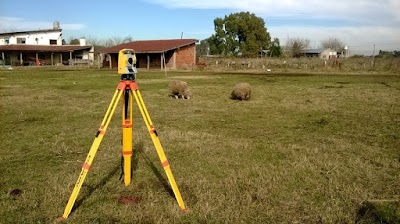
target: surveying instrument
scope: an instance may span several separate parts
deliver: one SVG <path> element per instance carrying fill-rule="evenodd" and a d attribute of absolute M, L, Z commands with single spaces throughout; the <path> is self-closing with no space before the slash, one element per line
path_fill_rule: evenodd
<path fill-rule="evenodd" d="M 112 117 L 116 109 L 118 103 L 122 98 L 122 149 L 123 167 L 124 183 L 126 187 L 131 183 L 131 168 L 132 146 L 132 116 L 133 98 L 135 99 L 160 160 L 161 164 L 164 169 L 176 199 L 181 209 L 186 211 L 186 208 L 173 175 L 168 161 L 161 144 L 156 130 L 151 120 L 148 112 L 146 108 L 138 87 L 135 81 L 135 77 L 137 72 L 136 67 L 136 56 L 134 50 L 130 49 L 123 49 L 119 51 L 118 58 L 118 72 L 121 76 L 121 79 L 116 89 L 112 99 L 101 124 L 95 136 L 94 140 L 84 163 L 83 163 L 81 171 L 65 209 L 61 219 L 67 219 L 74 205 L 85 178 L 92 164 L 94 158 L 109 125 Z"/>

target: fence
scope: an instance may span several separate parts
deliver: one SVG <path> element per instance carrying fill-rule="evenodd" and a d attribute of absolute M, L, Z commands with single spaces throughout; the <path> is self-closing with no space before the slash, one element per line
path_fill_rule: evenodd
<path fill-rule="evenodd" d="M 280 71 L 294 70 L 315 71 L 342 71 L 355 72 L 370 71 L 393 72 L 400 72 L 400 58 L 345 58 L 330 60 L 326 60 L 318 58 L 267 58 L 249 59 L 227 58 L 213 58 L 205 57 L 200 59 L 199 57 L 198 68 L 204 70 L 239 70 Z"/>
<path fill-rule="evenodd" d="M 91 64 L 93 64 L 91 60 L 85 59 L 69 59 L 68 62 L 69 65 L 72 66 L 83 66 L 90 67 Z"/>

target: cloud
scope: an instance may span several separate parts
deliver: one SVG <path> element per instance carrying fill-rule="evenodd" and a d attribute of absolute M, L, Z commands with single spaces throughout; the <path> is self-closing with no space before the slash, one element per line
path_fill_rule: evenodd
<path fill-rule="evenodd" d="M 345 45 L 349 46 L 349 49 L 355 54 L 364 54 L 369 55 L 373 53 L 374 45 L 377 50 L 387 50 L 400 49 L 400 42 L 398 38 L 400 35 L 400 29 L 382 26 L 372 26 L 354 27 L 350 26 L 336 27 L 329 27 L 319 26 L 307 27 L 285 26 L 277 26 L 275 27 L 270 27 L 269 31 L 272 37 L 277 37 L 280 39 L 281 45 L 285 45 L 287 38 L 302 38 L 309 39 L 310 41 L 311 48 L 319 48 L 322 41 L 331 37 L 340 39 Z"/>
<path fill-rule="evenodd" d="M 400 10 L 400 1 L 398 0 L 390 0 L 389 3 L 390 1 L 389 5 L 395 16 L 396 21 L 398 21 L 399 23 L 400 19 L 400 14 L 398 13 Z"/>
<path fill-rule="evenodd" d="M 64 30 L 81 30 L 85 28 L 87 26 L 83 24 L 70 24 L 66 23 L 68 24 L 61 24 L 60 27 Z"/>
<path fill-rule="evenodd" d="M 53 28 L 53 22 L 37 21 L 33 21 L 22 18 L 16 17 L 0 17 L 0 31 L 3 32 L 23 31 L 28 30 L 49 29 Z M 71 24 L 65 23 L 67 24 L 60 23 L 60 27 L 64 30 L 80 30 L 86 27 L 84 24 Z"/>
<path fill-rule="evenodd" d="M 374 44 L 381 49 L 400 49 L 400 29 L 400 12 L 400 0 L 338 0 L 332 1 L 310 0 L 282 0 L 278 1 L 268 0 L 200 0 L 149 0 L 154 4 L 160 5 L 167 8 L 182 9 L 222 9 L 234 12 L 247 11 L 254 13 L 266 21 L 267 28 L 273 38 L 278 37 L 281 42 L 281 46 L 285 44 L 287 38 L 294 38 L 299 37 L 309 39 L 311 43 L 312 47 L 319 47 L 321 41 L 332 37 L 340 39 L 342 41 L 357 53 L 364 54 L 372 54 Z"/>
<path fill-rule="evenodd" d="M 400 17 L 398 13 L 400 9 L 400 0 L 354 0 L 350 1 L 346 0 L 324 1 L 316 0 L 282 0 L 278 1 L 268 0 L 202 0 L 150 0 L 150 2 L 169 8 L 200 9 L 224 9 L 236 11 L 248 11 L 254 13 L 258 16 L 263 17 L 291 17 L 313 19 L 336 19 L 345 20 L 350 22 L 367 23 L 383 23 L 400 22 Z"/>

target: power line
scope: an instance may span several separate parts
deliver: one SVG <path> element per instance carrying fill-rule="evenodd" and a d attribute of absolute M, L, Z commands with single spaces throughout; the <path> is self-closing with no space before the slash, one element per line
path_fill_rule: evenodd
<path fill-rule="evenodd" d="M 373 44 L 375 43 L 370 44 L 360 45 L 348 45 L 348 47 L 371 47 L 371 46 L 373 47 L 375 45 L 400 45 L 400 42 L 396 43 L 377 43 Z"/>

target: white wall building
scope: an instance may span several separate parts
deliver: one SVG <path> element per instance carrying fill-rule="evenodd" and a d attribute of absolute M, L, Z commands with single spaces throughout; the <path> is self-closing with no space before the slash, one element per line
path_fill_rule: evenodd
<path fill-rule="evenodd" d="M 62 30 L 60 27 L 59 22 L 54 22 L 52 29 L 35 30 L 27 31 L 18 31 L 14 32 L 0 33 L 0 50 L 1 54 L 0 61 L 3 65 L 37 65 L 65 65 L 92 64 L 94 60 L 94 47 L 91 45 L 86 45 L 85 39 L 80 39 L 80 45 L 63 45 L 62 34 Z"/>
<path fill-rule="evenodd" d="M 22 32 L 4 33 L 0 34 L 0 45 L 16 44 L 39 45 L 62 45 L 62 43 L 61 30 L 40 30 L 38 31 L 26 31 Z"/>
<path fill-rule="evenodd" d="M 62 45 L 62 29 L 60 29 L 58 22 L 53 22 L 53 29 L 38 30 L 26 31 L 21 31 L 4 33 L 0 33 L 0 45 L 16 44 L 37 45 Z"/>

